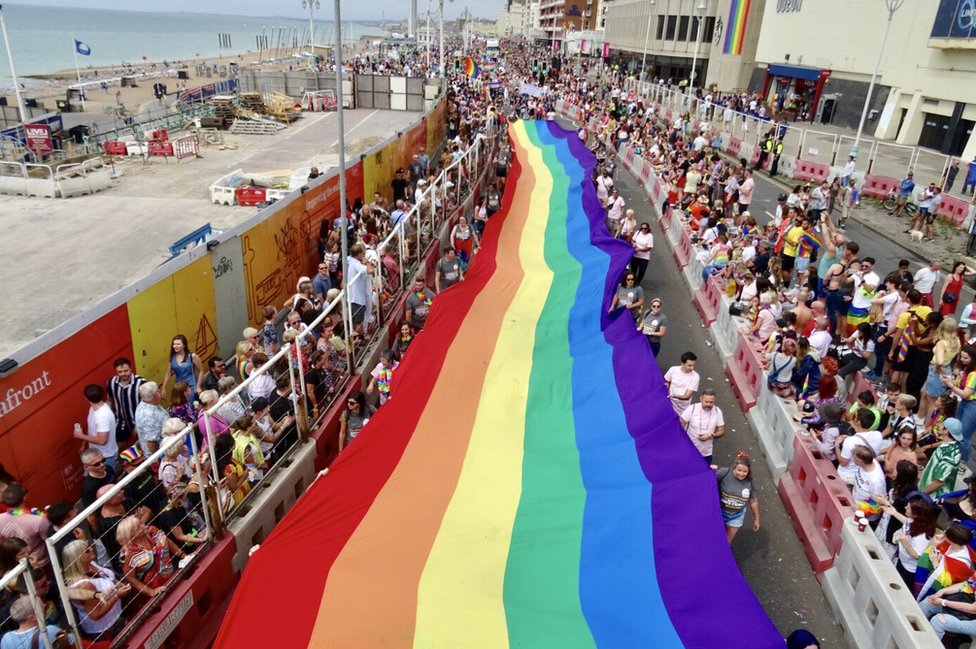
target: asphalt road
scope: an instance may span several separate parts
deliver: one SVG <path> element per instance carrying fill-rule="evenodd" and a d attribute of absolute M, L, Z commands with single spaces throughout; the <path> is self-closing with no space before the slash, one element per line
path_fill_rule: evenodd
<path fill-rule="evenodd" d="M 715 443 L 715 459 L 718 466 L 729 466 L 737 450 L 744 450 L 753 460 L 753 474 L 760 502 L 762 527 L 758 532 L 751 532 L 751 514 L 747 515 L 746 525 L 734 541 L 733 552 L 742 572 L 769 616 L 784 636 L 796 628 L 806 628 L 820 638 L 823 646 L 837 648 L 845 646 L 843 630 L 835 622 L 779 497 L 755 437 L 745 418 L 725 377 L 722 362 L 691 302 L 688 287 L 674 262 L 663 232 L 654 224 L 651 229 L 655 234 L 655 248 L 643 286 L 647 302 L 652 297 L 662 298 L 670 325 L 658 360 L 663 371 L 678 363 L 683 351 L 693 351 L 698 357 L 698 371 L 702 379 L 702 387 L 714 388 L 726 422 L 726 436 Z M 640 221 L 652 220 L 645 193 L 632 175 L 620 166 L 616 175 L 616 182 L 628 206 L 634 208 Z M 758 178 L 754 202 L 761 210 L 773 206 L 780 190 L 763 178 Z M 882 243 L 864 237 L 861 250 L 882 250 Z M 875 255 L 883 267 L 887 265 L 879 253 Z M 851 237 L 861 236 L 852 226 Z"/>

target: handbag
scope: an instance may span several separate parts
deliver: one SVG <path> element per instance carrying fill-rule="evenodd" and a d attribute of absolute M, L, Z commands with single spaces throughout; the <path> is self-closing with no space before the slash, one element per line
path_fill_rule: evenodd
<path fill-rule="evenodd" d="M 952 304 L 956 303 L 957 297 L 954 293 L 946 293 L 942 298 L 942 302 L 948 304 Z"/>
<path fill-rule="evenodd" d="M 972 604 L 976 598 L 973 594 L 969 594 L 962 592 L 958 592 L 952 594 L 946 595 L 940 598 L 950 601 Z M 944 609 L 943 614 L 949 615 L 960 620 L 968 621 L 976 619 L 976 613 L 963 612 L 956 609 Z"/>

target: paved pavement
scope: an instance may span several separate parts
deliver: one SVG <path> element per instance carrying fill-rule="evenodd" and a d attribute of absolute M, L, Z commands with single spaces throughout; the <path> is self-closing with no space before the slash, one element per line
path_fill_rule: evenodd
<path fill-rule="evenodd" d="M 739 449 L 753 457 L 753 471 L 760 501 L 762 526 L 759 532 L 753 534 L 748 516 L 747 525 L 734 541 L 733 552 L 745 577 L 769 616 L 784 636 L 796 628 L 806 628 L 820 638 L 824 647 L 844 647 L 843 631 L 833 619 L 820 587 L 808 564 L 801 545 L 776 491 L 776 487 L 754 435 L 745 418 L 725 377 L 722 361 L 701 324 L 700 317 L 691 304 L 689 289 L 674 263 L 663 233 L 654 225 L 655 249 L 643 286 L 647 299 L 661 297 L 669 320 L 669 330 L 658 361 L 663 370 L 678 363 L 683 351 L 693 351 L 698 357 L 698 371 L 702 378 L 702 387 L 714 387 L 726 421 L 727 435 L 716 443 L 716 464 L 728 466 Z M 633 177 L 621 167 L 617 173 L 617 183 L 626 202 L 636 210 L 640 220 L 651 220 L 646 195 Z M 756 189 L 756 202 L 775 200 L 777 190 L 766 181 Z"/>
<path fill-rule="evenodd" d="M 122 174 L 109 189 L 92 196 L 58 199 L 0 196 L 0 250 L 7 251 L 8 272 L 4 273 L 2 295 L 4 307 L 0 315 L 0 358 L 5 357 L 45 331 L 54 328 L 122 288 L 143 277 L 170 257 L 167 249 L 175 241 L 209 222 L 218 230 L 226 230 L 255 215 L 254 207 L 224 206 L 210 204 L 209 185 L 239 167 L 250 172 L 285 170 L 316 165 L 323 171 L 337 164 L 337 119 L 334 113 L 308 114 L 290 128 L 273 136 L 237 136 L 225 133 L 227 146 L 202 148 L 201 157 L 180 162 L 152 157 L 146 165 L 141 158 L 126 159 L 116 167 Z M 359 155 L 417 119 L 419 113 L 358 109 L 345 111 L 346 149 L 350 162 L 358 161 Z"/>

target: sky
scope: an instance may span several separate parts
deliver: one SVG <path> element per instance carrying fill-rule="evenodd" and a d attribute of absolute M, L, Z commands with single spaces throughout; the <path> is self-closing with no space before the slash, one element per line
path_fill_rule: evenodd
<path fill-rule="evenodd" d="M 309 15 L 301 7 L 301 0 L 167 0 L 163 4 L 158 0 L 128 0 L 124 3 L 114 0 L 17 0 L 16 4 L 108 9 L 122 9 L 136 11 L 159 11 L 162 7 L 168 12 L 178 12 L 225 13 L 234 15 L 263 16 L 274 15 L 301 18 Z M 369 0 L 365 2 L 352 2 L 345 0 L 341 7 L 343 20 L 406 19 L 409 8 L 409 0 Z M 447 20 L 460 16 L 466 6 L 474 17 L 495 19 L 507 0 L 449 0 L 444 3 Z M 333 1 L 328 0 L 321 1 L 323 14 L 332 14 Z M 418 14 L 425 14 L 428 4 L 428 0 L 418 0 Z M 436 1 L 431 2 L 432 11 L 438 10 Z"/>

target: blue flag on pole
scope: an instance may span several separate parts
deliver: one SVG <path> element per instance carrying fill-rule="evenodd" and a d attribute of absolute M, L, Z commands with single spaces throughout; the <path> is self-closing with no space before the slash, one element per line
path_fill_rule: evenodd
<path fill-rule="evenodd" d="M 86 56 L 91 55 L 91 49 L 88 45 L 81 41 L 76 39 L 74 40 L 76 52 L 81 55 Z"/>

